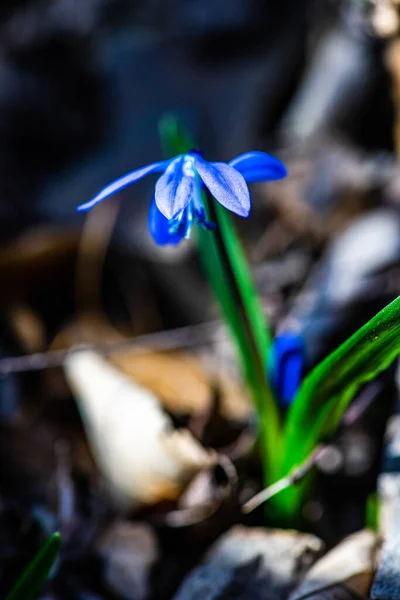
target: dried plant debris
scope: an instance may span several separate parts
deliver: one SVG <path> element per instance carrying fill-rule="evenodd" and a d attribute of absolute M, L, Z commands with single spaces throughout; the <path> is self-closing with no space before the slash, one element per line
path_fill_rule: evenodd
<path fill-rule="evenodd" d="M 386 436 L 387 444 L 385 450 L 383 472 L 378 477 L 379 507 L 379 526 L 384 542 L 377 572 L 372 590 L 372 597 L 381 600 L 391 599 L 395 600 L 400 598 L 400 542 L 400 474 L 399 470 L 400 462 L 400 416 L 397 414 L 390 419 L 387 429 Z"/>
<path fill-rule="evenodd" d="M 218 461 L 210 467 L 206 468 L 197 475 L 188 486 L 178 501 L 176 510 L 169 511 L 164 518 L 164 524 L 170 527 L 179 528 L 207 524 L 206 537 L 210 529 L 214 532 L 222 531 L 224 526 L 231 525 L 239 516 L 240 510 L 237 485 L 238 479 L 236 470 L 232 462 L 226 456 L 219 456 Z M 196 537 L 202 536 L 201 526 L 196 533 Z"/>
<path fill-rule="evenodd" d="M 345 127 L 346 132 L 351 131 L 355 124 L 359 124 L 361 120 L 360 110 L 370 101 L 376 85 L 380 71 L 374 48 L 372 36 L 355 35 L 348 27 L 333 27 L 318 42 L 302 80 L 293 97 L 283 121 L 283 132 L 288 143 L 304 143 L 318 138 L 322 135 Z"/>
<path fill-rule="evenodd" d="M 203 468 L 215 461 L 214 454 L 205 450 L 187 430 L 174 430 L 172 423 L 153 394 L 129 379 L 99 355 L 91 351 L 73 352 L 65 362 L 65 371 L 69 382 L 76 396 L 90 443 L 101 470 L 108 483 L 114 499 L 122 506 L 133 508 L 143 504 L 152 504 L 164 500 L 175 500 L 190 480 Z"/>
<path fill-rule="evenodd" d="M 320 600 L 344 600 L 354 598 L 367 598 L 372 581 L 376 562 L 376 554 L 379 547 L 379 537 L 373 532 L 366 529 L 348 537 L 311 567 L 303 580 L 290 596 L 288 600 L 301 600 L 305 599 Z"/>
<path fill-rule="evenodd" d="M 251 529 L 241 526 L 235 526 L 218 540 L 208 553 L 203 564 L 192 571 L 183 583 L 173 600 L 243 600 L 251 598 L 253 600 L 281 600 L 286 597 L 323 549 L 323 543 L 314 536 L 291 531 L 260 529 Z"/>
<path fill-rule="evenodd" d="M 371 592 L 371 598 L 378 600 L 396 600 L 400 598 L 400 548 L 399 539 L 400 535 L 399 524 L 399 514 L 397 514 L 395 522 L 391 524 L 392 528 L 390 533 L 385 540 L 377 572 Z"/>
<path fill-rule="evenodd" d="M 371 2 L 370 5 L 371 13 L 370 17 L 372 26 L 375 33 L 382 38 L 390 38 L 396 35 L 399 30 L 399 19 L 398 0 L 381 0 L 378 2 Z"/>
<path fill-rule="evenodd" d="M 117 521 L 109 527 L 98 542 L 97 549 L 104 562 L 104 577 L 111 590 L 115 591 L 124 598 L 133 598 L 137 600 L 143 600 L 149 597 L 151 568 L 159 557 L 159 553 L 157 539 L 151 527 L 144 523 L 132 523 L 128 521 Z"/>
<path fill-rule="evenodd" d="M 382 472 L 378 475 L 379 517 L 379 529 L 382 536 L 386 539 L 391 536 L 393 530 L 393 526 L 396 522 L 399 511 L 400 485 L 400 414 L 391 416 L 387 423 L 385 435 L 385 448 L 383 466 Z"/>
<path fill-rule="evenodd" d="M 67 229 L 44 227 L 43 228 L 29 229 L 6 246 L 2 247 L 0 255 L 0 276 L 4 293 L 0 302 L 20 300 L 27 295 L 27 291 L 40 285 L 49 286 L 60 273 L 67 272 L 72 265 L 77 250 L 79 238 L 76 231 Z"/>
<path fill-rule="evenodd" d="M 181 352 L 148 352 L 141 354 L 126 351 L 112 354 L 111 362 L 132 378 L 139 384 L 151 390 L 160 400 L 165 408 L 172 413 L 179 415 L 202 415 L 212 410 L 213 378 L 220 392 L 221 410 L 226 417 L 238 421 L 244 421 L 248 418 L 251 411 L 251 403 L 237 380 L 225 371 L 221 365 L 221 369 L 215 370 L 216 356 L 203 360 L 197 356 Z M 214 364 L 209 366 L 211 359 Z"/>
<path fill-rule="evenodd" d="M 176 414 L 197 414 L 209 410 L 211 402 L 211 392 L 209 382 L 204 371 L 197 360 L 182 353 L 170 353 L 152 352 L 139 355 L 127 351 L 114 354 L 111 358 L 111 362 L 129 376 L 140 385 L 149 389 L 160 399 L 166 409 Z"/>
<path fill-rule="evenodd" d="M 400 222 L 398 214 L 393 209 L 381 209 L 371 211 L 358 219 L 334 239 L 319 262 L 313 270 L 303 289 L 297 297 L 289 314 L 280 324 L 281 328 L 294 328 L 300 332 L 305 341 L 309 365 L 313 365 L 330 351 L 341 343 L 353 332 L 399 294 Z"/>

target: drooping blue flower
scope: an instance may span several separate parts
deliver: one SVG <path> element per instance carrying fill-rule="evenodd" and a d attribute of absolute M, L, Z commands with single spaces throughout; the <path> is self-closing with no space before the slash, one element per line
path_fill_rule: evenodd
<path fill-rule="evenodd" d="M 193 222 L 207 229 L 215 228 L 214 224 L 207 222 L 205 211 L 201 199 L 201 190 L 204 185 L 216 200 L 226 208 L 240 216 L 247 217 L 251 207 L 250 196 L 247 183 L 280 179 L 286 176 L 286 168 L 280 161 L 264 152 L 255 151 L 242 154 L 228 163 L 212 163 L 205 161 L 200 152 L 195 150 L 168 160 L 154 163 L 131 172 L 115 181 L 106 187 L 90 201 L 79 206 L 77 210 L 86 211 L 116 192 L 151 173 L 162 173 L 156 183 L 154 197 L 149 209 L 149 231 L 158 245 L 177 244 L 184 238 L 189 238 Z"/>
<path fill-rule="evenodd" d="M 303 338 L 294 332 L 283 332 L 274 339 L 267 362 L 267 373 L 277 395 L 279 401 L 284 407 L 288 407 L 292 402 L 297 392 L 301 382 L 305 358 L 305 348 Z"/>

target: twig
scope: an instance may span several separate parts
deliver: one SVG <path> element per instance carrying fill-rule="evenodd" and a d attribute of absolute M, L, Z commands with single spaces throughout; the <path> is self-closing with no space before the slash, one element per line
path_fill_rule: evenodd
<path fill-rule="evenodd" d="M 286 476 L 260 492 L 254 496 L 242 506 L 242 512 L 248 514 L 265 502 L 287 488 L 300 482 L 318 462 L 322 456 L 329 448 L 329 444 L 322 444 L 317 447 L 303 464 L 296 468 Z M 347 410 L 343 416 L 341 423 L 346 426 L 350 426 L 364 414 L 376 396 L 383 388 L 383 381 L 373 381 L 363 389 L 360 395 Z"/>
<path fill-rule="evenodd" d="M 300 482 L 304 477 L 318 461 L 325 450 L 326 450 L 327 446 L 319 445 L 313 452 L 307 460 L 303 464 L 296 468 L 288 475 L 257 494 L 244 504 L 241 511 L 246 514 L 251 512 L 259 506 L 273 497 L 285 489 Z"/>
<path fill-rule="evenodd" d="M 72 353 L 87 350 L 94 350 L 107 355 L 124 351 L 128 348 L 135 353 L 140 354 L 157 350 L 171 350 L 181 348 L 193 347 L 212 339 L 220 322 L 216 321 L 148 334 L 118 341 L 88 344 L 84 344 L 64 350 L 57 350 L 14 357 L 0 358 L 0 377 L 11 373 L 41 370 L 49 368 L 61 366 L 68 355 Z"/>

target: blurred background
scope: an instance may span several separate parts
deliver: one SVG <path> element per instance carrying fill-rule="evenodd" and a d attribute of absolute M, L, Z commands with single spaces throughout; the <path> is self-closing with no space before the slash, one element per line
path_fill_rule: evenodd
<path fill-rule="evenodd" d="M 76 208 L 117 177 L 163 157 L 157 126 L 162 115 L 173 114 L 180 118 L 209 160 L 228 160 L 248 150 L 265 150 L 283 160 L 290 174 L 284 181 L 252 186 L 253 211 L 249 220 L 236 219 L 264 306 L 275 331 L 293 330 L 304 338 L 307 371 L 400 293 L 400 175 L 396 156 L 400 150 L 400 4 L 395 0 L 72 0 L 3 0 L 0 9 L 0 342 L 0 558 L 9 569 L 0 574 L 0 589 L 4 593 L 43 535 L 60 521 L 70 549 L 50 593 L 42 598 L 168 598 L 184 574 L 211 540 L 238 518 L 236 512 L 199 535 L 172 539 L 165 522 L 161 530 L 162 550 L 151 564 L 169 557 L 153 590 L 136 585 L 135 592 L 121 591 L 102 569 L 116 548 L 99 536 L 115 517 L 114 507 L 98 487 L 98 471 L 57 355 L 36 364 L 46 366 L 52 359 L 58 368 L 33 371 L 33 360 L 21 361 L 14 370 L 4 359 L 69 348 L 82 342 L 100 344 L 213 321 L 219 317 L 190 240 L 176 248 L 156 247 L 147 230 L 147 214 L 154 182 L 151 177 L 123 190 L 88 214 L 76 213 Z M 242 433 L 255 423 L 239 382 L 227 391 L 219 380 L 219 369 L 237 375 L 229 344 L 221 326 L 198 336 L 164 337 L 160 347 L 196 346 L 210 356 L 218 350 L 218 373 L 185 362 L 187 355 L 151 356 L 141 362 L 121 357 L 119 367 L 156 393 L 176 428 L 186 427 L 205 447 L 220 448 L 235 444 Z M 318 488 L 303 517 L 330 545 L 363 525 L 367 495 L 374 490 L 382 460 L 383 432 L 397 395 L 394 368 L 367 390 L 367 410 L 332 446 L 332 452 L 321 466 Z M 66 509 L 60 498 L 72 492 L 74 509 Z M 256 482 L 260 472 L 252 462 L 249 478 Z M 223 411 L 214 399 L 226 397 Z M 183 557 L 189 543 L 194 555 Z"/>

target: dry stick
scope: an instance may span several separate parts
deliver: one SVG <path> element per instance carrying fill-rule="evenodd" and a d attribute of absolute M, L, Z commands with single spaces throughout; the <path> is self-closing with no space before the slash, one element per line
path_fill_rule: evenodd
<path fill-rule="evenodd" d="M 301 481 L 306 474 L 307 474 L 320 458 L 323 453 L 327 449 L 327 445 L 319 445 L 303 464 L 295 469 L 285 477 L 279 480 L 253 497 L 242 506 L 242 513 L 249 513 L 285 489 Z"/>
<path fill-rule="evenodd" d="M 242 512 L 248 514 L 265 502 L 287 488 L 300 482 L 318 462 L 328 449 L 328 444 L 322 444 L 317 446 L 310 456 L 306 460 L 303 464 L 293 470 L 286 476 L 260 492 L 253 497 L 242 506 Z M 363 391 L 344 414 L 342 420 L 342 424 L 349 426 L 359 419 L 366 411 L 376 396 L 383 387 L 383 381 L 374 381 L 365 387 Z"/>
<path fill-rule="evenodd" d="M 88 350 L 98 351 L 106 355 L 124 351 L 128 348 L 138 354 L 150 352 L 156 350 L 170 350 L 193 347 L 211 340 L 215 337 L 216 330 L 220 323 L 218 320 L 197 325 L 194 325 L 142 335 L 118 341 L 88 344 L 82 344 L 73 348 L 5 358 L 0 359 L 0 377 L 11 373 L 33 371 L 62 366 L 64 361 L 71 353 Z"/>
<path fill-rule="evenodd" d="M 108 355 L 115 353 L 122 352 L 128 348 L 138 354 L 143 354 L 156 350 L 160 351 L 174 350 L 184 348 L 192 348 L 199 344 L 210 342 L 215 336 L 215 332 L 222 322 L 218 320 L 190 326 L 161 331 L 125 339 L 120 341 L 88 343 L 83 343 L 71 348 L 56 350 L 12 357 L 0 358 L 0 377 L 13 373 L 18 373 L 41 370 L 62 366 L 65 359 L 73 352 L 92 350 Z"/>

